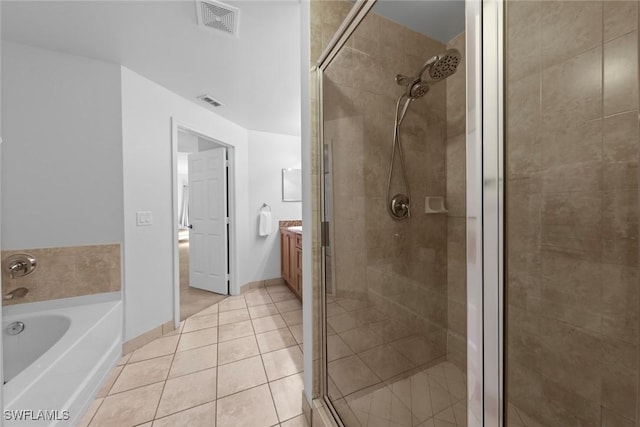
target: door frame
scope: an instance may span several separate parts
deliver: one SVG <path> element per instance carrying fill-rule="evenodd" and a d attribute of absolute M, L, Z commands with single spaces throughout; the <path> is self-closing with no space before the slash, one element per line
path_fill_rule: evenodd
<path fill-rule="evenodd" d="M 212 141 L 226 148 L 228 158 L 227 191 L 228 203 L 227 203 L 229 222 L 228 237 L 228 247 L 229 279 L 228 292 L 235 287 L 237 267 L 236 250 L 237 246 L 236 217 L 235 167 L 235 154 L 234 147 L 210 135 L 197 127 L 171 116 L 171 163 L 172 175 L 171 184 L 172 188 L 171 209 L 171 230 L 173 263 L 174 325 L 178 329 L 180 321 L 180 278 L 179 255 L 179 218 L 178 195 L 178 173 L 177 169 L 178 147 L 178 131 L 184 131 Z"/>

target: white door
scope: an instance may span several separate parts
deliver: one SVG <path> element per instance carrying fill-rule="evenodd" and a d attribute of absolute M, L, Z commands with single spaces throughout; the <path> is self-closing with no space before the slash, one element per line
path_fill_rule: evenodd
<path fill-rule="evenodd" d="M 189 200 L 189 217 L 190 221 L 189 242 L 189 264 L 190 286 L 222 294 L 228 294 L 227 263 L 227 194 L 226 171 L 226 148 L 217 148 L 216 149 L 190 154 L 188 158 Z"/>

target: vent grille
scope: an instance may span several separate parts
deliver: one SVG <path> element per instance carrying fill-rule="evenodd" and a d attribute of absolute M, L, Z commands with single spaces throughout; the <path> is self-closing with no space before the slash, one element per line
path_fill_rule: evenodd
<path fill-rule="evenodd" d="M 229 35 L 238 36 L 238 31 L 239 11 L 238 9 L 219 2 L 209 0 L 205 1 L 199 0 L 197 3 L 197 8 L 199 21 L 202 26 L 208 29 L 214 30 L 225 33 Z"/>
<path fill-rule="evenodd" d="M 197 98 L 200 99 L 200 100 L 214 107 L 219 107 L 223 105 L 221 102 L 208 95 L 203 95 Z"/>

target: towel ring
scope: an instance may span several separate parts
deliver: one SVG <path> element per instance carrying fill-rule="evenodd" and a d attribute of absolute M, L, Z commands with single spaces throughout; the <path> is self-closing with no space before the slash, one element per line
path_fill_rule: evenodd
<path fill-rule="evenodd" d="M 268 204 L 264 203 L 263 204 L 259 210 L 260 211 L 265 210 L 263 209 L 268 208 L 268 211 L 271 212 L 271 208 Z"/>

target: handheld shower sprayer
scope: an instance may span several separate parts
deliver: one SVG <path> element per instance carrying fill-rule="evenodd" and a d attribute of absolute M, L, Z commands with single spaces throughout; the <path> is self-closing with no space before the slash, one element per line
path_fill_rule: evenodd
<path fill-rule="evenodd" d="M 460 51 L 454 49 L 450 49 L 442 53 L 431 57 L 422 67 L 414 77 L 397 74 L 395 80 L 398 85 L 405 87 L 405 91 L 399 97 L 396 106 L 396 110 L 392 151 L 386 196 L 388 212 L 394 220 L 408 219 L 410 215 L 410 193 L 403 153 L 400 141 L 400 127 L 412 101 L 422 97 L 428 93 L 431 86 L 453 75 L 456 71 L 461 59 Z M 406 194 L 399 193 L 391 198 L 390 196 L 396 151 L 398 152 Z M 404 106 L 400 106 L 404 98 Z"/>

